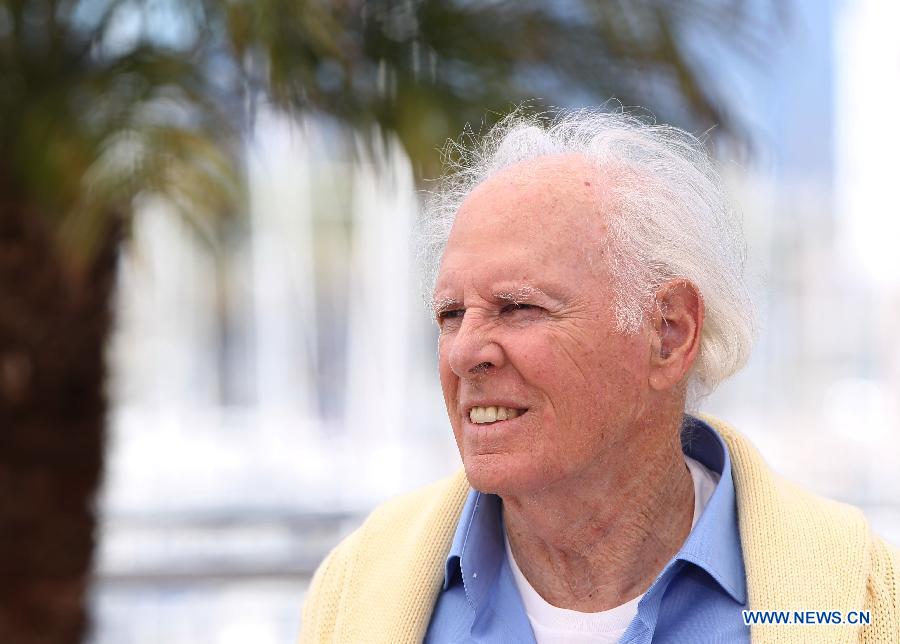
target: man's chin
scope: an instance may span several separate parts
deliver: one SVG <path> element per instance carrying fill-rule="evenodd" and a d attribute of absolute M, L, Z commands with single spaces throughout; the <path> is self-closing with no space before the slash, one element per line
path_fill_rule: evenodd
<path fill-rule="evenodd" d="M 532 464 L 523 461 L 510 454 L 482 454 L 464 457 L 464 466 L 467 478 L 471 487 L 479 492 L 503 496 L 524 494 L 531 490 L 540 489 L 546 485 L 546 474 Z"/>

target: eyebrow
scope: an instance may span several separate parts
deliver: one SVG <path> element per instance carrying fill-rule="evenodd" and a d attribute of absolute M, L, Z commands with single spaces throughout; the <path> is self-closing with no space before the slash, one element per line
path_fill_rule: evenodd
<path fill-rule="evenodd" d="M 536 296 L 540 296 L 547 297 L 546 293 L 538 287 L 524 285 L 514 290 L 500 290 L 492 293 L 492 297 L 497 300 L 506 301 L 515 304 L 526 302 L 531 300 Z M 456 307 L 462 306 L 462 302 L 454 298 L 453 297 L 435 297 L 432 301 L 432 311 L 436 315 Z"/>
<path fill-rule="evenodd" d="M 493 294 L 496 299 L 507 301 L 516 304 L 529 300 L 535 295 L 546 296 L 546 294 L 539 288 L 531 286 L 522 286 L 513 291 L 500 291 Z"/>
<path fill-rule="evenodd" d="M 439 314 L 452 308 L 460 305 L 461 303 L 453 298 L 449 297 L 436 298 L 438 297 L 432 299 L 432 310 L 435 315 Z"/>

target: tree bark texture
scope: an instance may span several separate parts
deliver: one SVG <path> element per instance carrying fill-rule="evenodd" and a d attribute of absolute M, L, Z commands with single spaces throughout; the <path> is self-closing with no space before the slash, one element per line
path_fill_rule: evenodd
<path fill-rule="evenodd" d="M 47 221 L 35 208 L 0 191 L 0 642 L 14 644 L 78 644 L 87 630 L 86 596 L 95 540 L 94 498 L 102 475 L 106 400 L 105 395 L 105 343 L 111 324 L 111 298 L 116 267 L 118 230 L 110 230 L 87 270 L 74 270 Z"/>

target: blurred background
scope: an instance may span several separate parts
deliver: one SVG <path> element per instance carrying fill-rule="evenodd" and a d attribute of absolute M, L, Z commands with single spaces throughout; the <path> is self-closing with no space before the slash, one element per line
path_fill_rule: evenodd
<path fill-rule="evenodd" d="M 436 374 L 436 330 L 423 306 L 412 238 L 421 194 L 441 172 L 440 146 L 466 129 L 476 135 L 523 101 L 527 109 L 621 105 L 704 136 L 743 214 L 762 331 L 750 363 L 702 404 L 749 435 L 776 470 L 812 490 L 862 507 L 877 532 L 900 545 L 900 213 L 894 187 L 900 132 L 889 125 L 900 98 L 900 4 L 886 0 L 567 0 L 554 3 L 450 0 L 0 0 L 0 642 L 89 644 L 287 642 L 295 640 L 308 581 L 320 559 L 379 502 L 459 468 Z"/>

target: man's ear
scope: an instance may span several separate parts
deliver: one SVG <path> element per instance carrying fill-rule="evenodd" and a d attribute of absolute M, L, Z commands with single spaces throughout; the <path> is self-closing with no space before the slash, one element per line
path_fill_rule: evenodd
<path fill-rule="evenodd" d="M 704 318 L 704 305 L 702 296 L 694 284 L 686 280 L 671 280 L 661 285 L 654 295 L 654 309 L 651 315 L 654 336 L 651 341 L 649 384 L 654 390 L 664 390 L 672 388 L 684 379 L 695 359 L 699 347 Z"/>

